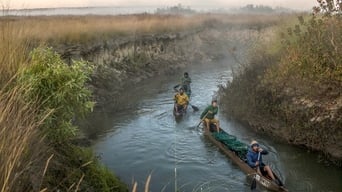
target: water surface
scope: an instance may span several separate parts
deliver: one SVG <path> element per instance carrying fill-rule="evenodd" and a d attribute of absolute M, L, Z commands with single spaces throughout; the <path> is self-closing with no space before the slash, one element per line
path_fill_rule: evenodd
<path fill-rule="evenodd" d="M 143 191 L 145 182 L 149 174 L 151 175 L 150 191 L 186 191 L 215 191 L 219 192 L 226 191 L 250 191 L 250 187 L 246 182 L 245 174 L 228 158 L 221 153 L 218 149 L 205 138 L 201 129 L 196 127 L 199 121 L 200 112 L 189 111 L 187 115 L 180 121 L 176 122 L 172 113 L 173 102 L 172 98 L 174 93 L 172 88 L 182 74 L 166 77 L 159 77 L 149 81 L 145 81 L 126 90 L 123 94 L 124 99 L 122 103 L 123 109 L 109 113 L 95 113 L 88 124 L 92 129 L 88 132 L 95 141 L 94 146 L 95 152 L 101 156 L 101 160 L 108 168 L 114 172 L 126 183 L 132 186 L 133 181 L 137 181 L 139 191 Z M 335 167 L 327 167 L 317 162 L 318 156 L 305 150 L 277 142 L 277 138 L 271 138 L 252 132 L 249 128 L 235 122 L 220 113 L 221 126 L 226 131 L 236 136 L 241 140 L 249 143 L 251 139 L 256 139 L 271 153 L 264 157 L 264 161 L 272 167 L 281 177 L 290 191 L 303 191 L 338 192 L 342 191 L 342 170 Z M 232 79 L 231 72 L 228 64 L 219 65 L 214 62 L 201 67 L 187 69 L 193 81 L 192 85 L 193 95 L 191 103 L 203 110 L 210 102 L 218 86 L 223 84 Z"/>

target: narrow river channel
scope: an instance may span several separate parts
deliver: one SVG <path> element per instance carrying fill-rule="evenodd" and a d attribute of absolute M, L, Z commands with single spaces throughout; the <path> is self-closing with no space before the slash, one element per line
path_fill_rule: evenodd
<path fill-rule="evenodd" d="M 172 113 L 173 102 L 172 98 L 174 93 L 172 89 L 182 75 L 182 72 L 173 76 L 165 76 L 145 81 L 126 90 L 122 94 L 122 106 L 116 111 L 104 113 L 94 113 L 87 125 L 93 128 L 88 133 L 94 140 L 93 148 L 107 167 L 114 172 L 126 183 L 132 186 L 133 181 L 138 181 L 138 191 L 143 191 L 146 179 L 151 174 L 150 192 L 167 191 L 182 191 L 186 192 L 193 191 L 212 191 L 216 192 L 231 191 L 250 191 L 250 187 L 246 182 L 246 175 L 230 159 L 222 154 L 218 149 L 205 138 L 201 129 L 196 127 L 199 122 L 199 116 L 202 110 L 209 104 L 219 85 L 223 85 L 233 77 L 228 65 L 211 63 L 201 67 L 194 67 L 187 69 L 193 81 L 192 86 L 193 96 L 190 103 L 200 108 L 199 112 L 189 111 L 181 121 L 176 122 Z M 342 192 L 342 169 L 334 167 L 327 167 L 322 163 L 318 163 L 318 155 L 299 148 L 280 143 L 274 138 L 267 137 L 256 133 L 245 127 L 229 119 L 224 114 L 219 113 L 219 118 L 223 129 L 243 141 L 249 143 L 251 139 L 255 139 L 271 152 L 264 158 L 264 162 L 270 165 L 283 179 L 287 188 L 291 191 L 302 192 L 314 191 L 327 192 Z"/>

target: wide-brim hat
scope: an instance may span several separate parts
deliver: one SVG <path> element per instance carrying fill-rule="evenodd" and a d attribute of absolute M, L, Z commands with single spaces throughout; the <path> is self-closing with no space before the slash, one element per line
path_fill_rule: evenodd
<path fill-rule="evenodd" d="M 252 147 L 255 145 L 259 145 L 257 141 L 253 140 L 250 144 L 251 148 Z"/>

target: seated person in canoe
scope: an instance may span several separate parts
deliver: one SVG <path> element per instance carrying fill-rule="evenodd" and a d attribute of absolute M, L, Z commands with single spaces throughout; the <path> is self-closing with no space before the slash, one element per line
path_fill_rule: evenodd
<path fill-rule="evenodd" d="M 175 94 L 174 97 L 175 102 L 174 107 L 175 112 L 178 113 L 182 112 L 186 112 L 188 104 L 189 104 L 189 99 L 185 92 L 183 88 L 180 88 L 178 93 Z"/>
<path fill-rule="evenodd" d="M 275 177 L 270 167 L 262 162 L 262 155 L 267 155 L 268 153 L 268 151 L 261 148 L 257 142 L 258 141 L 252 141 L 250 145 L 250 148 L 247 154 L 247 162 L 249 166 L 257 170 L 258 173 L 263 176 L 268 176 L 271 180 L 275 181 Z"/>
<path fill-rule="evenodd" d="M 185 92 L 189 98 L 190 100 L 191 93 L 191 89 L 190 85 L 192 81 L 191 80 L 190 76 L 189 76 L 188 72 L 185 72 L 183 77 L 181 79 L 181 83 L 176 85 L 177 86 L 174 86 L 175 91 L 179 86 L 184 89 Z"/>

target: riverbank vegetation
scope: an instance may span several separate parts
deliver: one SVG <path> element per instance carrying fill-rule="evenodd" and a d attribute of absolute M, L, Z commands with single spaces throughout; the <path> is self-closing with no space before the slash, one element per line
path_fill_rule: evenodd
<path fill-rule="evenodd" d="M 314 8 L 313 14 L 299 16 L 297 24 L 286 29 L 279 27 L 278 32 L 270 41 L 259 42 L 261 46 L 253 51 L 248 65 L 244 67 L 223 92 L 223 102 L 229 114 L 240 120 L 248 123 L 257 130 L 274 135 L 288 142 L 322 152 L 337 165 L 341 166 L 342 158 L 342 72 L 342 59 L 341 55 L 342 41 L 341 5 L 329 0 L 319 2 L 321 6 Z"/>
<path fill-rule="evenodd" d="M 0 168 L 1 172 L 0 191 L 90 191 L 128 191 L 126 186 L 117 179 L 109 171 L 99 164 L 97 159 L 89 149 L 78 147 L 72 144 L 73 139 L 77 133 L 77 128 L 72 124 L 75 117 L 79 118 L 92 108 L 91 93 L 86 84 L 92 72 L 92 66 L 83 61 L 76 61 L 69 65 L 65 63 L 56 52 L 49 48 L 40 48 L 32 49 L 31 39 L 29 39 L 30 29 L 22 26 L 18 26 L 10 21 L 1 18 L 0 38 L 2 42 L 0 46 L 0 136 Z"/>
<path fill-rule="evenodd" d="M 0 178 L 1 191 L 128 191 L 127 186 L 114 177 L 109 171 L 99 164 L 97 159 L 88 148 L 76 146 L 74 140 L 79 131 L 74 122 L 91 110 L 94 104 L 90 88 L 87 86 L 94 71 L 98 66 L 82 60 L 65 62 L 53 48 L 47 48 L 46 45 L 51 46 L 63 44 L 73 45 L 84 44 L 137 35 L 151 35 L 169 33 L 177 34 L 189 30 L 225 26 L 253 28 L 257 30 L 279 22 L 279 18 L 274 16 L 256 15 L 231 15 L 209 14 L 195 15 L 190 17 L 175 15 L 143 15 L 115 16 L 57 16 L 21 17 L 9 16 L 0 18 L 0 79 L 0 169 L 3 173 Z M 125 61 L 127 65 L 133 62 Z"/>

